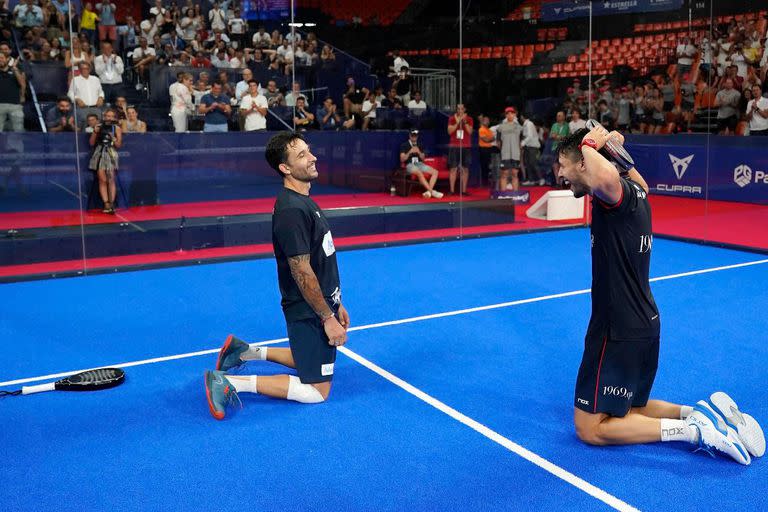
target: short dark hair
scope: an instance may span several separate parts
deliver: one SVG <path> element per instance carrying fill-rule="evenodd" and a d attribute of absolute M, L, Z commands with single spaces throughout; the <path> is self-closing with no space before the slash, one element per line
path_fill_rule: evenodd
<path fill-rule="evenodd" d="M 563 138 L 559 143 L 557 151 L 558 156 L 563 155 L 573 160 L 581 157 L 581 153 L 579 149 L 579 146 L 585 136 L 590 130 L 586 128 L 582 128 Z"/>
<path fill-rule="evenodd" d="M 71 101 L 69 97 L 67 96 L 61 96 L 57 98 L 56 102 L 58 103 L 64 101 L 71 104 Z"/>
<path fill-rule="evenodd" d="M 298 140 L 305 141 L 301 133 L 289 131 L 283 131 L 276 134 L 270 138 L 266 146 L 265 154 L 265 158 L 269 164 L 283 179 L 285 175 L 279 168 L 280 164 L 287 164 L 288 156 L 288 147 Z"/>
<path fill-rule="evenodd" d="M 252 80 L 248 80 L 248 82 L 247 82 L 249 86 L 254 83 L 258 85 L 258 81 L 254 79 L 250 79 Z"/>

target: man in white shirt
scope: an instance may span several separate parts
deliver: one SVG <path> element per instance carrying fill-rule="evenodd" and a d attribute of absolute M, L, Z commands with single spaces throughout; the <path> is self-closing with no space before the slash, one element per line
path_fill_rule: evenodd
<path fill-rule="evenodd" d="M 271 36 L 265 32 L 264 26 L 260 26 L 257 32 L 253 35 L 252 39 L 253 47 L 262 49 L 267 48 L 271 45 Z"/>
<path fill-rule="evenodd" d="M 242 70 L 242 80 L 237 83 L 235 87 L 235 97 L 238 104 L 241 102 L 243 96 L 248 92 L 250 87 L 249 83 L 253 78 L 253 74 L 250 68 L 246 68 Z"/>
<path fill-rule="evenodd" d="M 676 48 L 676 52 L 678 59 L 678 73 L 680 77 L 691 70 L 693 59 L 697 52 L 695 47 L 690 43 L 690 39 L 688 37 L 684 37 Z"/>
<path fill-rule="evenodd" d="M 752 86 L 753 99 L 748 102 L 746 110 L 746 118 L 749 123 L 750 136 L 768 136 L 768 98 L 763 97 L 761 87 L 757 85 Z"/>
<path fill-rule="evenodd" d="M 80 62 L 78 66 L 81 74 L 72 79 L 68 93 L 69 98 L 77 105 L 76 114 L 78 124 L 83 124 L 88 114 L 94 114 L 100 117 L 101 113 L 101 108 L 104 103 L 104 93 L 99 79 L 95 76 L 90 74 L 91 70 L 90 64 L 86 62 Z"/>
<path fill-rule="evenodd" d="M 402 68 L 402 67 L 406 67 L 410 68 L 409 64 L 404 58 L 400 57 L 399 51 L 395 50 L 393 53 L 394 59 L 394 63 L 392 68 L 395 75 L 399 74 Z"/>
<path fill-rule="evenodd" d="M 208 13 L 209 23 L 210 28 L 215 31 L 216 29 L 223 31 L 227 28 L 227 19 L 226 14 L 224 10 L 219 7 L 219 2 L 214 2 L 213 7 Z"/>
<path fill-rule="evenodd" d="M 156 58 L 156 50 L 148 46 L 148 40 L 144 37 L 140 37 L 139 42 L 140 46 L 134 49 L 132 53 L 133 66 L 136 70 L 139 78 L 139 83 L 137 83 L 137 89 L 140 89 L 142 80 L 146 81 L 148 70 L 150 65 Z"/>
<path fill-rule="evenodd" d="M 105 41 L 101 43 L 102 53 L 94 59 L 95 72 L 100 79 L 105 98 L 108 103 L 114 103 L 115 97 L 123 95 L 123 85 L 122 74 L 124 70 L 124 65 L 121 57 L 115 54 L 111 42 Z"/>
<path fill-rule="evenodd" d="M 581 118 L 581 112 L 577 109 L 572 110 L 572 120 L 568 123 L 569 129 L 569 133 L 573 133 L 578 130 L 582 128 L 586 128 L 586 121 Z"/>
<path fill-rule="evenodd" d="M 240 10 L 236 8 L 233 16 L 227 22 L 229 33 L 233 42 L 233 47 L 236 42 L 235 49 L 241 49 L 245 47 L 245 35 L 248 29 L 247 22 L 241 17 Z"/>
<path fill-rule="evenodd" d="M 303 97 L 306 99 L 306 96 L 301 92 L 300 87 L 300 82 L 293 82 L 292 86 L 292 90 L 285 97 L 285 105 L 289 107 L 294 107 L 298 98 Z"/>
<path fill-rule="evenodd" d="M 414 93 L 413 99 L 410 100 L 407 105 L 409 111 L 412 115 L 419 116 L 423 114 L 426 110 L 427 106 L 426 102 L 422 99 L 421 91 L 417 90 Z"/>
<path fill-rule="evenodd" d="M 361 109 L 361 114 L 363 118 L 362 130 L 369 130 L 371 123 L 375 124 L 376 114 L 376 109 L 381 107 L 381 103 L 376 100 L 374 93 L 365 88 L 366 94 Z"/>
<path fill-rule="evenodd" d="M 536 184 L 543 186 L 545 182 L 538 167 L 541 146 L 536 127 L 532 120 L 528 117 L 521 114 L 520 117 L 524 119 L 522 127 L 522 134 L 523 138 L 521 142 L 522 150 L 522 165 L 527 179 L 522 184 L 526 186 Z"/>
<path fill-rule="evenodd" d="M 268 107 L 268 103 L 266 97 L 259 93 L 258 81 L 250 80 L 248 93 L 244 94 L 241 100 L 239 112 L 241 117 L 245 118 L 244 125 L 244 131 L 249 131 L 266 130 L 266 118 Z"/>

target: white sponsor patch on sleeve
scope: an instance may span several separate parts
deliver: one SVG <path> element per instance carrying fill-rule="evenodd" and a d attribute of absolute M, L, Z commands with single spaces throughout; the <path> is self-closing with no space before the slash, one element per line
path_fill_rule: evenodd
<path fill-rule="evenodd" d="M 335 248 L 332 236 L 331 231 L 328 231 L 324 236 L 322 244 L 326 257 L 330 257 L 331 255 L 335 253 Z"/>
<path fill-rule="evenodd" d="M 330 363 L 328 364 L 323 364 L 321 367 L 321 375 L 324 376 L 328 376 L 333 375 L 334 369 L 334 363 Z"/>

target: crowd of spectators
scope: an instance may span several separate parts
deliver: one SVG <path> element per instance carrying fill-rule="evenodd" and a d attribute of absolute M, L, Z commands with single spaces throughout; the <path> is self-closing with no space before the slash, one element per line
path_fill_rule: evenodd
<path fill-rule="evenodd" d="M 718 134 L 768 135 L 768 100 L 764 84 L 768 70 L 768 53 L 765 49 L 767 33 L 761 33 L 755 20 L 733 22 L 717 27 L 711 40 L 707 34 L 682 38 L 676 48 L 676 62 L 665 72 L 656 73 L 642 79 L 613 84 L 604 77 L 593 83 L 593 112 L 588 111 L 587 90 L 577 78 L 567 90 L 561 108 L 568 119 L 594 117 L 607 127 L 634 133 L 672 133 L 710 130 L 714 125 Z"/>
<path fill-rule="evenodd" d="M 67 84 L 60 93 L 78 106 L 75 127 L 84 128 L 89 114 L 97 115 L 131 95 L 140 98 L 133 107 L 140 112 L 149 94 L 150 74 L 155 66 L 177 67 L 176 82 L 169 87 L 168 130 L 187 131 L 193 125 L 206 131 L 266 129 L 268 112 L 284 106 L 294 108 L 290 116 L 281 118 L 303 130 L 402 128 L 418 124 L 413 120 L 427 111 L 428 107 L 409 72 L 407 62 L 397 54 L 392 56 L 390 87 L 367 88 L 355 83 L 354 77 L 347 77 L 346 90 L 341 97 L 326 98 L 304 84 L 289 81 L 295 69 L 304 68 L 336 69 L 336 54 L 331 46 L 320 43 L 314 33 L 267 31 L 264 26 L 251 27 L 242 16 L 238 0 L 154 0 L 144 19 L 138 22 L 118 9 L 112 0 L 84 3 L 80 12 L 70 11 L 68 2 L 61 0 L 22 0 L 7 14 L 0 47 L 8 62 L 7 79 L 16 79 L 15 71 L 20 73 L 18 100 L 14 99 L 13 130 L 23 130 L 17 115 L 28 96 L 23 72 L 24 63 L 59 62 L 69 70 Z M 395 109 L 410 121 L 396 125 L 377 122 L 377 113 Z M 127 117 L 127 109 L 118 109 L 121 119 Z M 229 81 L 234 76 L 243 79 L 234 84 Z M 55 108 L 50 108 L 50 117 L 56 117 Z"/>

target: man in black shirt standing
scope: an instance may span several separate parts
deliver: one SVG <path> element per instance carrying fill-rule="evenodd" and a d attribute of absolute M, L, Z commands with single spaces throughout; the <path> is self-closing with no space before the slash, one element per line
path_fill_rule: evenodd
<path fill-rule="evenodd" d="M 647 184 L 634 167 L 625 179 L 599 151 L 612 136 L 623 144 L 623 136 L 599 126 L 591 130 L 581 129 L 563 139 L 558 148 L 559 174 L 577 197 L 592 195 L 592 313 L 585 341 L 583 356 L 576 383 L 574 421 L 578 437 L 585 443 L 596 445 L 645 443 L 663 441 L 686 441 L 710 452 L 718 450 L 744 465 L 751 462 L 749 453 L 758 456 L 764 454 L 765 442 L 762 431 L 753 417 L 741 413 L 727 394 L 719 392 L 691 407 L 649 399 L 658 364 L 660 324 L 659 315 L 649 284 L 649 269 L 653 238 Z"/>
<path fill-rule="evenodd" d="M 280 132 L 268 141 L 265 155 L 268 162 L 283 178 L 283 187 L 277 197 L 272 217 L 274 251 L 277 264 L 279 286 L 282 298 L 281 304 L 286 320 L 290 348 L 252 347 L 230 334 L 219 354 L 215 371 L 205 373 L 206 394 L 212 416 L 223 420 L 226 405 L 237 398 L 237 392 L 249 392 L 306 403 L 319 403 L 327 399 L 330 392 L 337 347 L 346 342 L 350 318 L 342 303 L 335 248 L 328 221 L 320 208 L 309 196 L 311 182 L 318 177 L 316 158 L 300 133 Z M 271 376 L 241 375 L 225 375 L 225 372 L 251 360 L 269 360 L 297 370 L 298 376 L 284 374 Z"/>

